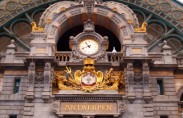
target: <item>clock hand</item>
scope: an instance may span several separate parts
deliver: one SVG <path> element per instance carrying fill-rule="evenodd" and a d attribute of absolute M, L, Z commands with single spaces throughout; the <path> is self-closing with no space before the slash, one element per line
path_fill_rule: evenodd
<path fill-rule="evenodd" d="M 86 47 L 82 47 L 82 49 L 89 47 L 87 45 Z"/>
<path fill-rule="evenodd" d="M 89 49 L 91 45 L 88 45 Z"/>
<path fill-rule="evenodd" d="M 86 42 L 85 43 L 88 47 L 88 43 Z"/>
<path fill-rule="evenodd" d="M 85 44 L 88 45 L 86 46 L 90 48 L 91 44 L 90 46 L 86 41 Z"/>

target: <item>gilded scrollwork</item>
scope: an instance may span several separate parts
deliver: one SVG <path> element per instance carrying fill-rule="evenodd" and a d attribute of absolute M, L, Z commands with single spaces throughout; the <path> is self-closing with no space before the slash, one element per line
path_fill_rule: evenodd
<path fill-rule="evenodd" d="M 54 79 L 53 83 L 57 85 L 60 91 L 61 90 L 81 90 L 87 92 L 92 92 L 98 90 L 118 90 L 121 86 L 125 86 L 124 85 L 123 73 L 121 71 L 117 72 L 113 72 L 113 71 L 112 67 L 104 76 L 103 72 L 99 71 L 96 71 L 94 65 L 94 60 L 90 58 L 88 58 L 83 60 L 84 65 L 83 70 L 78 70 L 74 72 L 74 76 L 73 77 L 71 68 L 66 67 L 66 70 L 61 72 L 55 72 L 54 75 Z"/>

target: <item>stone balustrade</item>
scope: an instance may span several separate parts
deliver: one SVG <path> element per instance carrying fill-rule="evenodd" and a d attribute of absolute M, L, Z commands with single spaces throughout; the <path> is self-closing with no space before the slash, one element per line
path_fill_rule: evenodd
<path fill-rule="evenodd" d="M 62 52 L 64 51 L 60 52 L 56 52 L 55 55 L 55 61 L 60 65 L 65 65 L 67 61 L 68 62 L 69 62 L 71 57 L 71 52 L 67 51 Z"/>

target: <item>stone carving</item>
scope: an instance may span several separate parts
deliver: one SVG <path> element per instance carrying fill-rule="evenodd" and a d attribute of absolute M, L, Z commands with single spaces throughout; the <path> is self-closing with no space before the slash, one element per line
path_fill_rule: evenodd
<path fill-rule="evenodd" d="M 34 98 L 34 89 L 35 75 L 35 63 L 33 62 L 31 62 L 29 66 L 28 72 L 29 86 L 28 90 L 25 97 L 27 100 L 31 102 Z"/>
<path fill-rule="evenodd" d="M 132 63 L 128 63 L 127 66 L 126 78 L 128 83 L 128 91 L 127 96 L 130 102 L 133 102 L 134 98 L 135 100 L 134 86 L 134 71 L 133 64 Z"/>
<path fill-rule="evenodd" d="M 147 103 L 151 101 L 149 100 L 153 100 L 152 99 L 149 87 L 150 76 L 148 64 L 146 61 L 144 64 L 143 62 L 143 85 L 144 89 L 143 87 L 144 91 L 144 92 L 143 96 L 146 103 L 147 101 Z"/>
<path fill-rule="evenodd" d="M 123 101 L 118 101 L 118 112 L 121 114 L 125 112 L 126 108 L 125 103 L 121 102 Z"/>
<path fill-rule="evenodd" d="M 51 77 L 51 64 L 50 63 L 46 63 L 45 66 L 44 70 L 45 68 L 44 73 L 44 85 L 45 85 L 44 89 L 49 90 L 50 85 L 49 87 L 50 83 Z"/>
<path fill-rule="evenodd" d="M 43 72 L 36 72 L 35 79 L 35 80 L 39 82 L 43 81 L 44 76 L 43 78 Z"/>
<path fill-rule="evenodd" d="M 45 62 L 44 73 L 44 89 L 42 95 L 43 100 L 46 102 L 49 100 L 50 96 L 49 92 L 50 94 L 50 86 L 51 76 L 52 78 L 51 73 L 51 64 L 47 62 L 46 64 Z"/>
<path fill-rule="evenodd" d="M 141 82 L 142 80 L 142 74 L 140 73 L 134 73 L 134 81 L 137 82 Z"/>
<path fill-rule="evenodd" d="M 53 102 L 51 106 L 51 108 L 52 112 L 56 113 L 59 112 L 58 109 L 59 111 L 60 101 L 57 100 Z"/>
<path fill-rule="evenodd" d="M 29 67 L 28 74 L 29 82 L 30 84 L 29 83 L 30 86 L 28 87 L 32 89 L 34 84 L 35 76 L 35 63 L 33 62 L 31 62 Z"/>
<path fill-rule="evenodd" d="M 84 4 L 84 7 L 86 11 L 88 14 L 92 13 L 95 6 L 95 1 L 97 0 L 83 0 Z"/>

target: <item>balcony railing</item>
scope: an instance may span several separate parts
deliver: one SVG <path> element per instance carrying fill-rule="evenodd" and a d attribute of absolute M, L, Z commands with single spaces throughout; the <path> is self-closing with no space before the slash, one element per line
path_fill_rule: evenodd
<path fill-rule="evenodd" d="M 55 61 L 60 65 L 64 65 L 68 62 L 72 62 L 71 61 L 72 52 L 67 51 L 65 52 L 61 51 L 63 52 L 56 52 L 55 55 Z M 119 65 L 123 59 L 123 53 L 119 52 L 113 53 L 111 52 L 107 52 L 107 62 L 108 62 L 114 65 Z"/>

